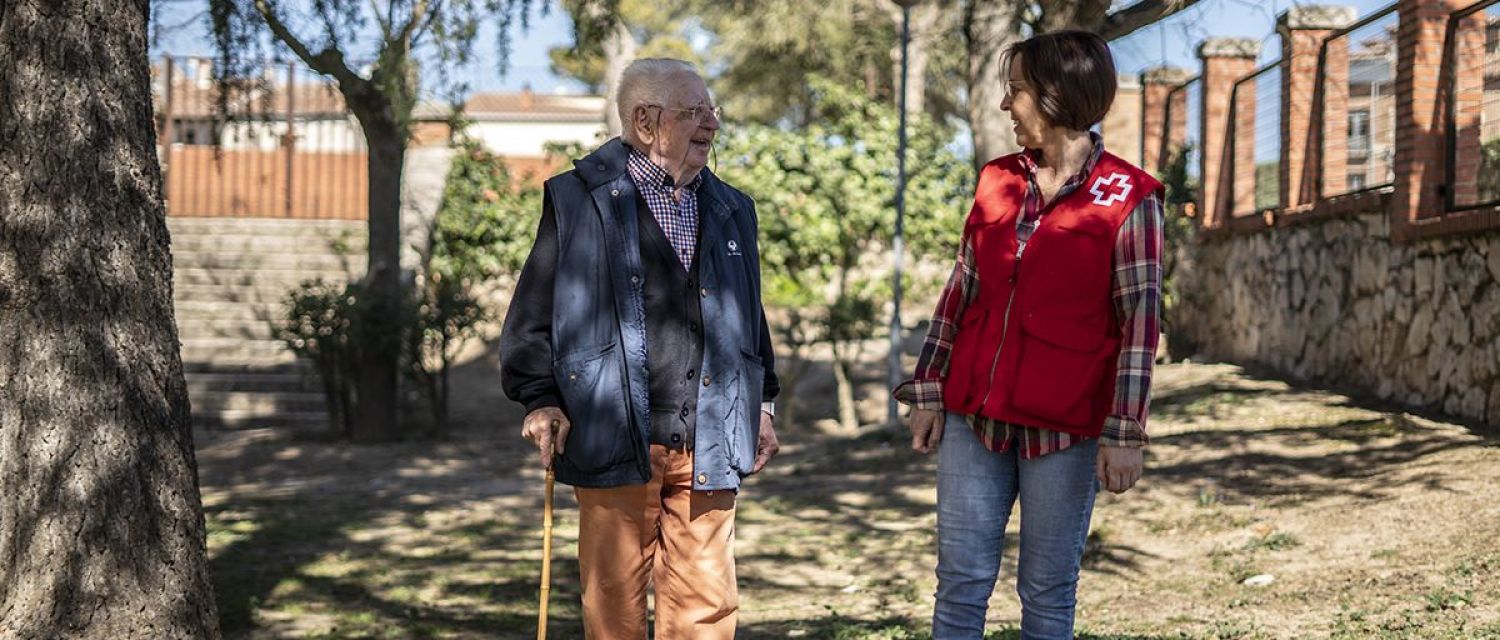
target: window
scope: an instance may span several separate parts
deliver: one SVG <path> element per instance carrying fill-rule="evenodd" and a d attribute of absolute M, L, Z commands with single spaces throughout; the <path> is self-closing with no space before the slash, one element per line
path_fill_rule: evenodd
<path fill-rule="evenodd" d="M 1349 191 L 1354 191 L 1364 189 L 1366 186 L 1366 181 L 1364 173 L 1351 173 L 1347 175 L 1347 181 L 1346 186 Z"/>
<path fill-rule="evenodd" d="M 1351 110 L 1348 115 L 1349 132 L 1348 137 L 1348 152 L 1350 156 L 1361 157 L 1368 155 L 1370 148 L 1370 114 L 1368 110 Z"/>

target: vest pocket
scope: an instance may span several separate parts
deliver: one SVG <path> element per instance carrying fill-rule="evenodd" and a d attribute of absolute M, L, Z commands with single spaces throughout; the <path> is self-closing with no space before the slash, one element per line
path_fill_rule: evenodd
<path fill-rule="evenodd" d="M 742 475 L 748 475 L 753 468 L 757 450 L 760 419 L 760 406 L 763 396 L 765 370 L 762 359 L 742 350 L 739 380 L 734 389 L 738 395 L 730 399 L 729 422 L 726 426 L 730 467 Z"/>
<path fill-rule="evenodd" d="M 617 352 L 616 342 L 576 350 L 555 360 L 553 369 L 571 426 L 563 457 L 581 472 L 600 470 L 629 456 L 631 447 L 629 415 L 624 400 L 623 363 Z"/>
<path fill-rule="evenodd" d="M 1010 404 L 1019 411 L 1058 425 L 1091 430 L 1102 425 L 1101 398 L 1103 379 L 1117 355 L 1119 340 L 1105 335 L 1094 323 L 1074 319 L 1042 318 L 1027 313 L 1020 324 L 1025 338 L 1020 344 L 1019 365 Z"/>

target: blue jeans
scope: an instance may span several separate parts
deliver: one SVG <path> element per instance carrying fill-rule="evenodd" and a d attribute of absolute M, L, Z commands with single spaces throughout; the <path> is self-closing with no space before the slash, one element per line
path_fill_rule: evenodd
<path fill-rule="evenodd" d="M 1095 474 L 1098 440 L 1088 440 L 1036 459 L 1022 460 L 1014 448 L 1002 454 L 985 449 L 962 415 L 947 414 L 939 451 L 938 474 L 938 582 L 933 620 L 933 640 L 981 639 L 984 633 L 987 606 L 999 573 L 1005 527 L 1018 497 L 1023 515 L 1020 532 L 1017 590 L 1022 606 L 1021 636 L 1023 640 L 1072 640 L 1077 584 L 1082 554 L 1098 485 Z"/>

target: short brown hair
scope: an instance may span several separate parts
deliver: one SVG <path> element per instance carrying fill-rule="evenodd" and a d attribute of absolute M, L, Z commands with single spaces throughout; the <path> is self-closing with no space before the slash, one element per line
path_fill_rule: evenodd
<path fill-rule="evenodd" d="M 1103 119 L 1111 106 L 1117 90 L 1115 65 L 1107 42 L 1097 34 L 1079 30 L 1064 30 L 1037 35 L 1013 44 L 1005 50 L 1003 67 L 1007 72 L 1018 55 L 1022 61 L 1022 76 L 1036 94 L 1042 114 L 1051 125 L 1084 131 Z"/>

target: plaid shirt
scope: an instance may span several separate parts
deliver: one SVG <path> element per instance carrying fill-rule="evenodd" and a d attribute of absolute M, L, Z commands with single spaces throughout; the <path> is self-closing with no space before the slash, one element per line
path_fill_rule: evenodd
<path fill-rule="evenodd" d="M 627 162 L 627 169 L 637 189 L 642 195 L 649 209 L 664 232 L 685 269 L 691 271 L 695 256 L 698 233 L 697 189 L 702 183 L 701 170 L 686 186 L 676 187 L 672 176 L 665 170 L 654 163 L 643 153 L 631 147 Z"/>
<path fill-rule="evenodd" d="M 1100 441 L 1101 445 L 1139 447 L 1147 445 L 1146 426 L 1151 378 L 1159 332 L 1163 207 L 1155 193 L 1145 197 L 1120 227 L 1114 243 L 1112 297 L 1121 326 L 1123 339 L 1118 361 L 1113 411 L 1106 419 Z M 905 382 L 894 391 L 897 400 L 921 409 L 943 410 L 942 390 L 960 317 L 979 289 L 972 239 L 964 237 L 953 273 L 940 297 L 912 380 Z M 991 451 L 1007 451 L 1018 442 L 1022 459 L 1032 459 L 1061 450 L 1087 439 L 1082 436 L 1002 422 L 976 415 L 966 417 L 978 437 Z M 1044 205 L 1035 176 L 1037 164 L 1029 151 L 1020 157 L 1029 184 L 1016 225 L 1020 252 L 1051 207 Z M 1050 202 L 1059 202 L 1081 186 L 1089 176 L 1103 151 L 1102 138 L 1092 133 L 1093 149 L 1083 168 L 1063 185 Z"/>

